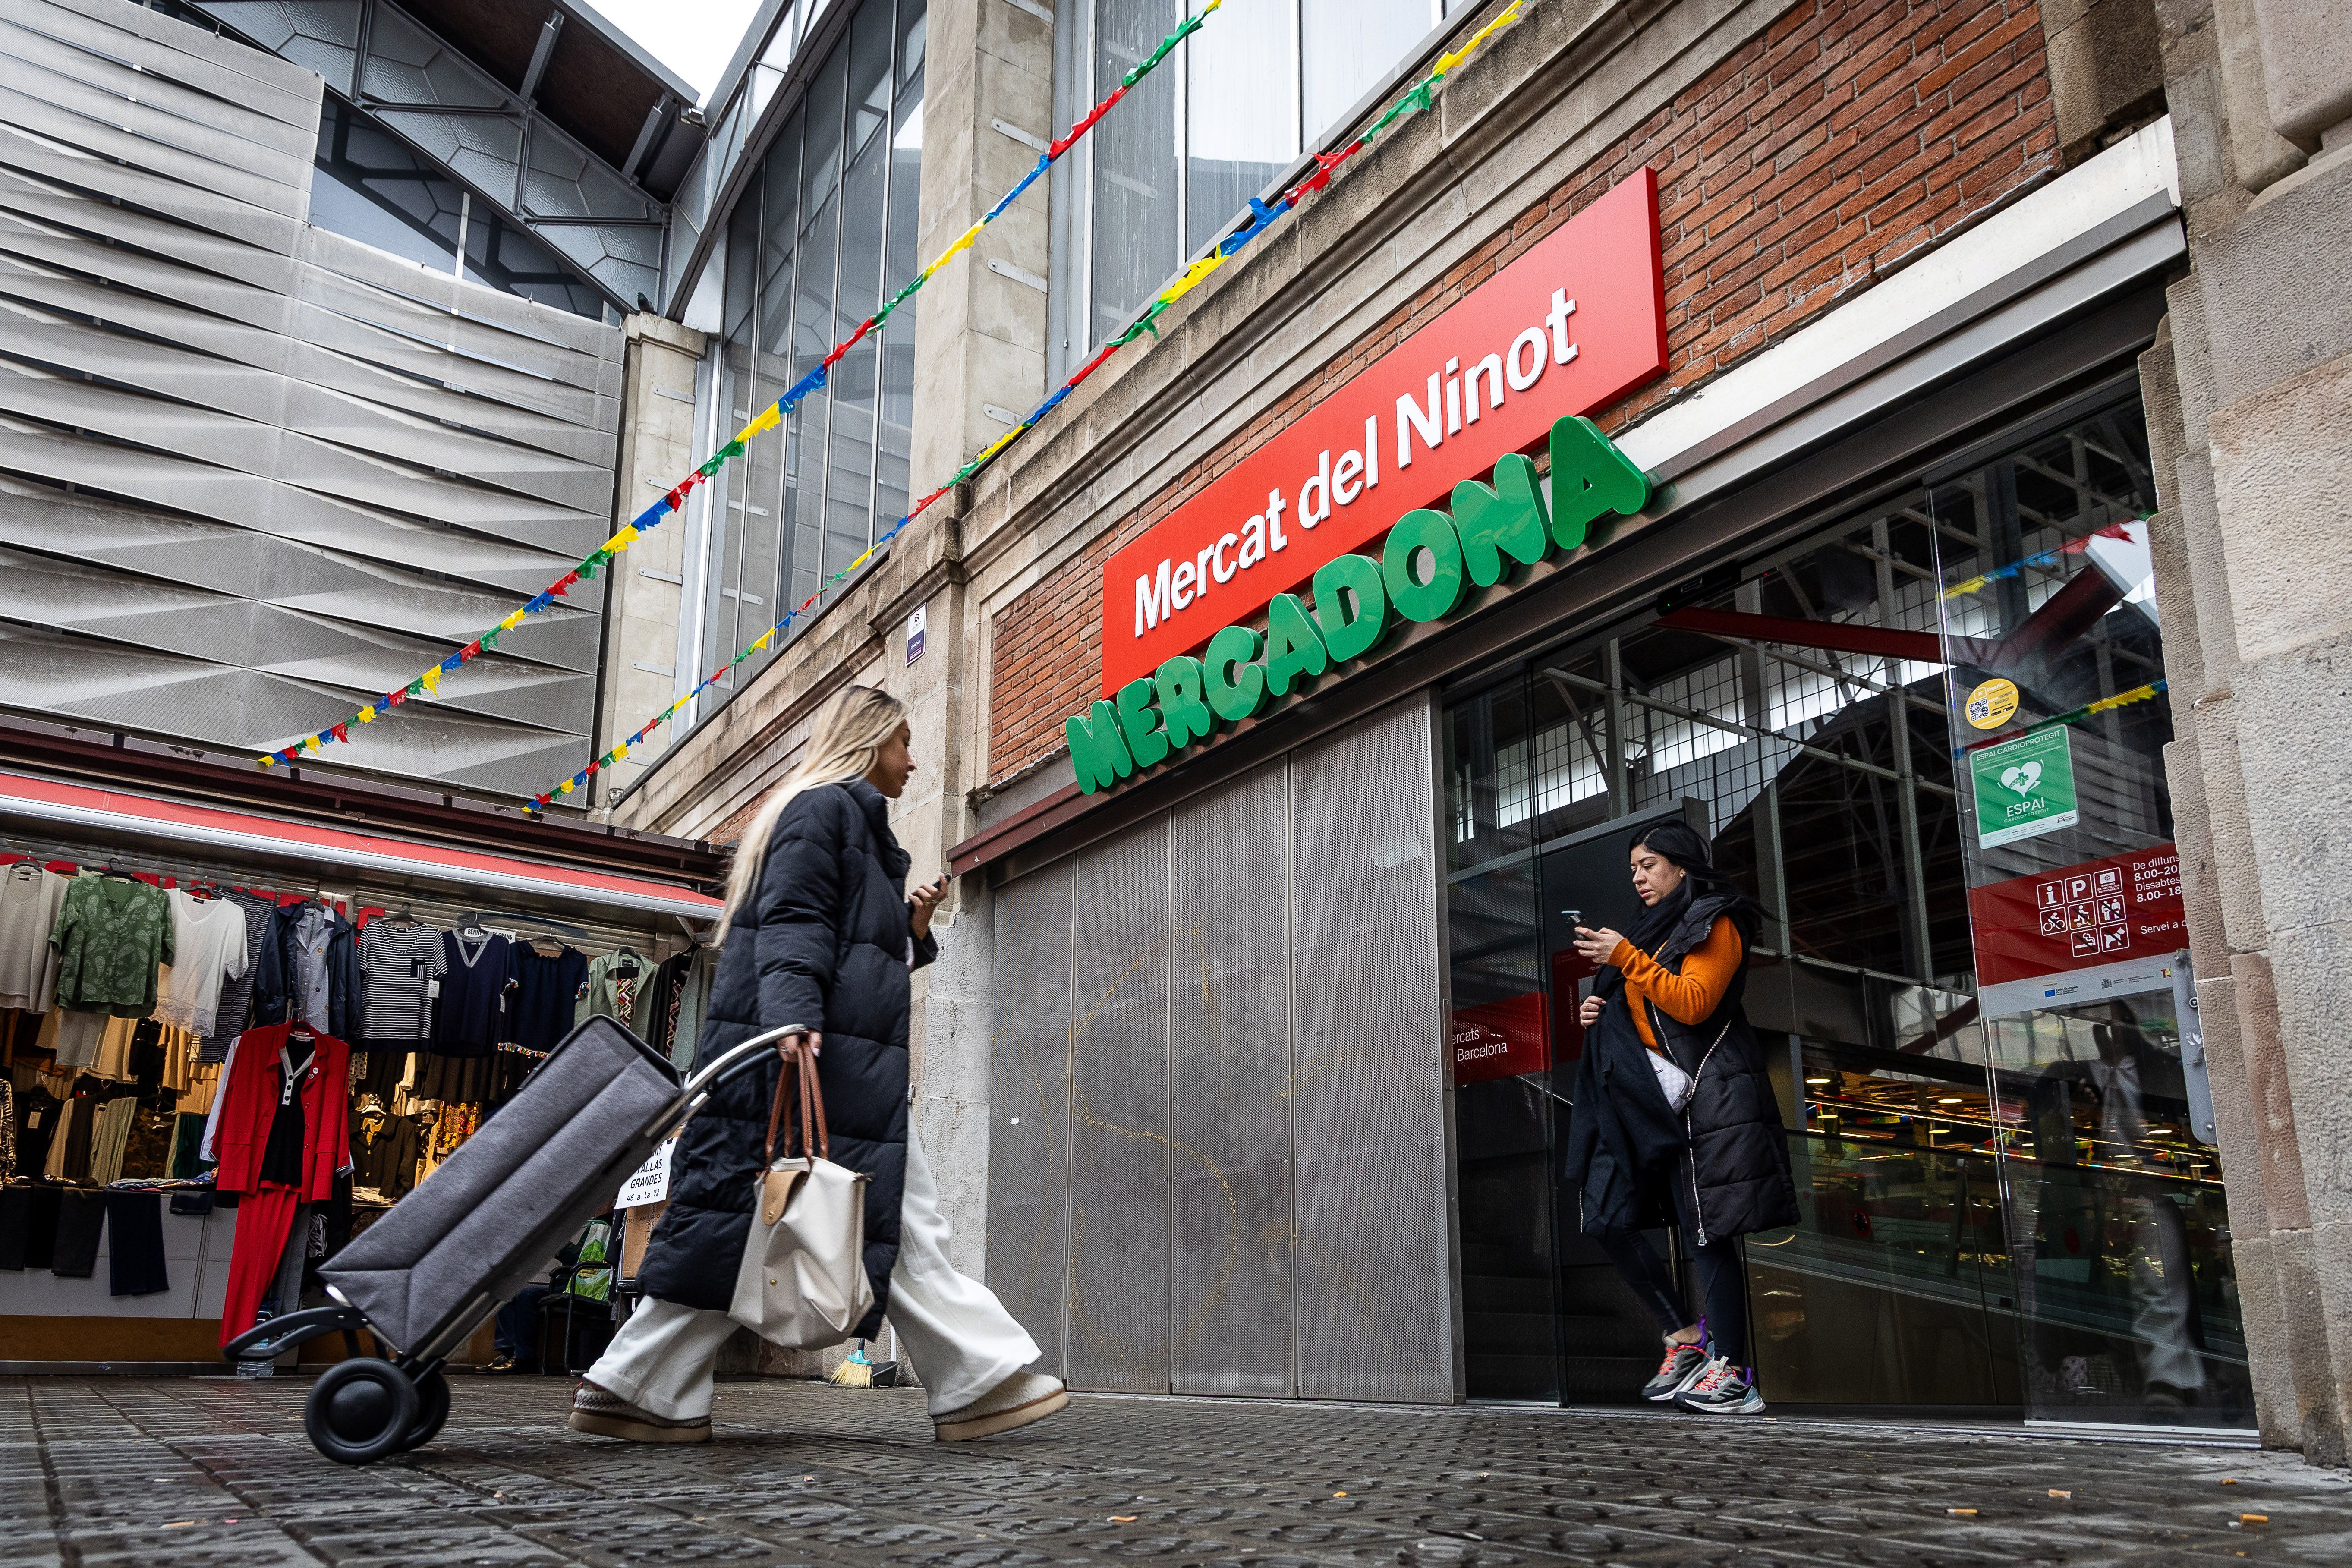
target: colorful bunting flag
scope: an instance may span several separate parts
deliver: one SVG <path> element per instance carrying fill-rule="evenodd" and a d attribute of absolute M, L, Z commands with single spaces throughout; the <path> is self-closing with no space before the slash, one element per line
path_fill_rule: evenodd
<path fill-rule="evenodd" d="M 1434 91 L 1446 76 L 1517 17 L 1521 0 L 1515 0 L 1458 48 L 1443 55 L 1430 73 L 1405 91 L 1365 132 L 1337 151 L 1316 154 L 1317 168 L 1272 204 L 1253 198 L 1249 222 L 1171 280 L 1127 328 L 1099 347 L 1066 382 L 1011 430 L 996 437 L 939 487 L 919 500 L 855 561 L 828 575 L 814 591 L 730 659 L 645 724 L 627 742 L 635 745 L 749 658 L 766 650 L 772 639 L 816 605 L 825 593 L 879 555 L 895 538 L 941 497 L 971 477 L 1045 418 L 1116 352 L 1147 335 L 1158 339 L 1157 317 L 1307 198 L 1326 187 L 1338 168 L 1360 152 L 1398 119 L 1432 106 Z M 971 245 L 979 232 L 1098 121 L 1108 108 L 1223 4 L 1211 0 L 1122 79 L 1122 84 L 1077 122 L 994 207 L 828 355 L 824 363 L 775 406 L 790 407 L 804 385 L 821 382 L 824 371 L 941 266 Z M 569 795 L 612 759 L 611 753 L 558 784 L 555 794 Z M 533 796 L 534 807 L 544 807 L 552 796 Z"/>

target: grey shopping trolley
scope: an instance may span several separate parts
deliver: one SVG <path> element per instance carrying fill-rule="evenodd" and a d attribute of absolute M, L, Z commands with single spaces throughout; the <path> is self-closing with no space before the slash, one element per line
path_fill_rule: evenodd
<path fill-rule="evenodd" d="M 349 1354 L 319 1376 L 308 1396 L 303 1424 L 313 1445 L 329 1458 L 357 1466 L 430 1442 L 449 1413 L 446 1359 L 554 1258 L 563 1242 L 612 1203 L 622 1182 L 680 1126 L 717 1082 L 754 1066 L 788 1030 L 772 1030 L 734 1047 L 687 1077 L 619 1023 L 599 1016 L 580 1026 L 530 1073 L 516 1094 L 415 1188 L 320 1269 L 334 1303 L 270 1319 L 230 1341 L 223 1352 L 231 1360 L 267 1360 L 325 1333 L 342 1333 Z M 362 1355 L 357 1331 L 373 1334 L 379 1355 Z"/>

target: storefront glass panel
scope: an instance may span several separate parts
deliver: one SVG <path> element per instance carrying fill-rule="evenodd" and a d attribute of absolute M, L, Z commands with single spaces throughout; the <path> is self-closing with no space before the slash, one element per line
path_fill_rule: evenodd
<path fill-rule="evenodd" d="M 2145 452 L 2138 406 L 2128 403 L 1955 480 L 1898 492 L 1675 591 L 1641 617 L 1573 637 L 1449 702 L 1446 740 L 1449 930 L 1469 1395 L 1629 1403 L 1656 1359 L 1656 1333 L 1584 1236 L 1559 1162 L 1582 1037 L 1574 1013 L 1591 973 L 1569 944 L 1574 916 L 1623 929 L 1634 917 L 1624 852 L 1641 824 L 1679 813 L 1716 837 L 1717 857 L 1767 911 L 1745 994 L 1786 1123 L 1801 1222 L 1747 1242 L 1754 1360 L 1774 1403 L 2059 1411 L 2051 1393 L 2199 1425 L 2246 1418 L 2220 1187 L 2209 1147 L 2184 1135 L 2202 1101 L 2181 1068 L 2169 984 L 2071 1013 L 1994 1005 L 1979 973 L 1988 889 L 2169 843 L 2161 792 L 2162 702 L 2145 699 L 2093 715 L 2100 750 L 2075 743 L 2084 820 L 2000 855 L 1980 849 L 1969 782 L 1967 699 L 1995 669 L 1945 669 L 1947 633 L 1976 638 L 1969 657 L 2007 658 L 2033 694 L 1996 738 L 2162 678 L 2137 517 L 2145 472 L 2099 451 Z M 2101 604 L 2069 581 L 2113 554 L 2139 574 Z M 1987 496 L 2027 498 L 2008 549 L 1968 509 Z M 1549 1381 L 1533 1365 L 1548 1300 L 1559 1359 Z"/>
<path fill-rule="evenodd" d="M 1986 1047 L 2018 1305 L 2020 1371 L 2031 1415 L 2073 1421 L 2239 1426 L 2251 1422 L 2252 1398 L 2189 961 L 2162 746 L 2172 738 L 2146 517 L 2157 505 L 2139 409 L 2128 405 L 2054 432 L 1932 490 L 1940 584 L 1976 984 L 1972 994 Z"/>

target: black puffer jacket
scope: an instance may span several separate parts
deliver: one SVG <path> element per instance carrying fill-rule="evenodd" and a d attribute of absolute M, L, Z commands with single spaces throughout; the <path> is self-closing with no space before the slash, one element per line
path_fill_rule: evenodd
<path fill-rule="evenodd" d="M 789 1025 L 815 1026 L 824 1035 L 819 1068 L 833 1161 L 866 1174 L 865 1258 L 876 1306 L 856 1332 L 872 1338 L 887 1306 L 889 1278 L 898 1256 L 908 1110 L 909 923 L 904 887 L 910 861 L 889 830 L 886 798 L 865 780 L 808 789 L 792 802 L 775 826 L 755 892 L 734 915 L 719 963 L 698 1058 L 706 1061 L 762 1031 Z M 722 1085 L 688 1123 L 673 1158 L 669 1204 L 649 1243 L 638 1282 L 652 1297 L 700 1309 L 727 1310 L 745 1244 L 779 1063 L 774 1057 Z M 914 964 L 929 963 L 937 948 L 929 937 L 911 944 Z"/>
<path fill-rule="evenodd" d="M 1699 1243 L 1719 1240 L 1797 1223 L 1799 1216 L 1781 1119 L 1759 1043 L 1741 1005 L 1749 963 L 1744 950 L 1740 967 L 1713 1015 L 1696 1026 L 1684 1025 L 1658 1008 L 1650 1009 L 1650 1028 L 1679 1066 L 1695 1079 L 1696 1090 L 1682 1117 L 1686 1146 L 1671 1166 L 1675 1213 Z M 1580 1151 L 1607 1143 L 1596 1135 L 1612 1118 L 1633 1122 L 1642 1167 L 1640 1192 L 1604 1188 L 1612 1202 L 1598 1213 L 1588 1200 L 1586 1228 L 1596 1231 L 1654 1222 L 1659 1150 L 1654 1135 L 1654 1114 L 1666 1107 L 1653 1073 L 1637 1077 L 1620 1064 L 1606 1092 L 1633 1097 L 1637 1111 L 1618 1104 L 1594 1116 L 1595 1135 L 1580 1140 L 1578 1124 L 1585 1121 L 1586 1068 L 1581 1066 L 1570 1142 L 1571 1179 L 1587 1180 L 1577 1165 Z M 1654 951 L 1658 963 L 1678 973 L 1683 959 L 1706 939 L 1730 900 L 1698 897 Z M 1602 988 L 1610 1002 L 1595 1030 L 1644 1050 L 1634 1033 L 1622 972 L 1611 969 Z"/>

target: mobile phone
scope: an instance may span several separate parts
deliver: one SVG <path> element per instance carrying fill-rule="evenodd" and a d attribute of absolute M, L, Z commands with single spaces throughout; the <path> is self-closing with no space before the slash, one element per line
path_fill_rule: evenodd
<path fill-rule="evenodd" d="M 1573 930 L 1581 926 L 1584 920 L 1584 910 L 1577 908 L 1562 909 L 1559 912 Z"/>

